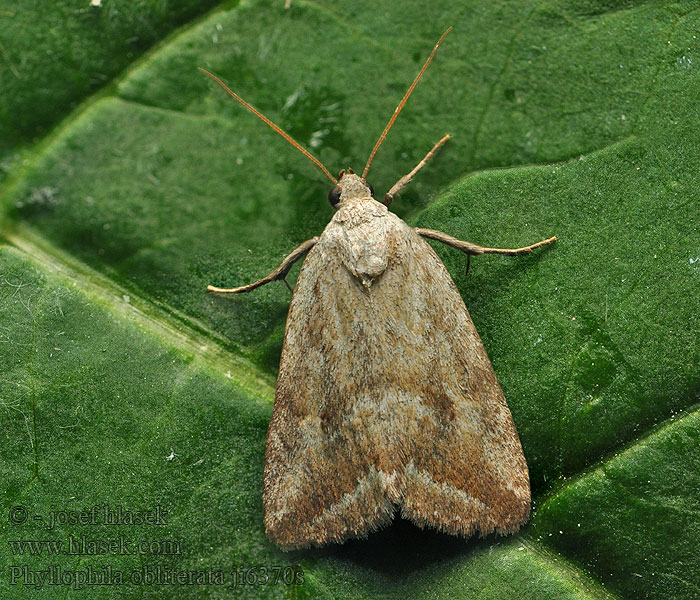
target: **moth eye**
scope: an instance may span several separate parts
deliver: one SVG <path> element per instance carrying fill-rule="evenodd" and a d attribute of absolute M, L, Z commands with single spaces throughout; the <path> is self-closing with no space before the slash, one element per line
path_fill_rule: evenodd
<path fill-rule="evenodd" d="M 328 195 L 328 199 L 331 205 L 334 206 L 338 203 L 340 199 L 341 193 L 340 189 L 336 186 L 336 187 L 332 188 L 329 193 Z"/>
<path fill-rule="evenodd" d="M 367 186 L 370 192 L 370 194 L 373 198 L 374 196 L 374 189 L 372 185 L 368 183 L 366 183 Z"/>

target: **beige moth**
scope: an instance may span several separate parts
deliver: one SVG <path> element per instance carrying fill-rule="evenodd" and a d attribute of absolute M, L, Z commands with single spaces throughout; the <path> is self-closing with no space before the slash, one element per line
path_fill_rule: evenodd
<path fill-rule="evenodd" d="M 257 282 L 231 289 L 208 286 L 215 293 L 243 293 L 273 281 L 283 280 L 294 263 L 305 256 L 290 303 L 279 369 L 273 412 L 267 435 L 263 482 L 264 525 L 269 538 L 286 550 L 361 538 L 389 523 L 396 513 L 418 525 L 461 536 L 513 533 L 528 519 L 531 504 L 528 469 L 509 409 L 481 341 L 458 290 L 438 256 L 424 238 L 441 241 L 465 252 L 467 256 L 489 253 L 518 255 L 555 241 L 555 237 L 518 249 L 488 248 L 461 241 L 439 231 L 411 227 L 386 208 L 393 198 L 449 138 L 446 134 L 411 172 L 400 179 L 379 202 L 365 178 L 379 146 L 450 28 L 441 37 L 378 140 L 361 176 L 346 168 L 335 179 L 319 160 L 227 87 L 221 80 L 203 69 L 232 96 L 313 161 L 334 184 L 328 198 L 336 211 L 322 234 L 299 245 L 272 273 Z"/>

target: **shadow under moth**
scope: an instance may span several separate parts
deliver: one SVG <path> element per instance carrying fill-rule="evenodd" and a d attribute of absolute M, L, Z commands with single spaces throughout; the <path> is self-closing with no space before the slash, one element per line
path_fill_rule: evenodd
<path fill-rule="evenodd" d="M 450 28 L 437 43 L 375 145 L 361 176 L 346 168 L 335 179 L 321 163 L 289 135 L 230 90 L 219 78 L 202 69 L 231 95 L 314 162 L 334 184 L 328 199 L 337 210 L 321 235 L 302 243 L 271 273 L 255 283 L 231 289 L 208 286 L 215 293 L 243 293 L 285 277 L 294 263 L 305 256 L 290 303 L 281 357 L 273 412 L 267 435 L 263 490 L 264 523 L 268 537 L 285 550 L 361 537 L 389 523 L 397 511 L 415 524 L 462 536 L 513 533 L 528 519 L 531 504 L 528 469 L 509 409 L 481 341 L 458 290 L 440 259 L 424 238 L 441 241 L 464 252 L 468 257 L 485 253 L 519 255 L 555 241 L 555 237 L 518 249 L 487 248 L 456 239 L 439 231 L 410 227 L 386 207 L 450 136 L 446 134 L 411 172 L 401 178 L 379 202 L 366 178 L 374 156 Z"/>

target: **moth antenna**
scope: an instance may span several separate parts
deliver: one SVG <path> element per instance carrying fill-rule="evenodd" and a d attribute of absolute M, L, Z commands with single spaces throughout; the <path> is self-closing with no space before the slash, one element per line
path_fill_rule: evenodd
<path fill-rule="evenodd" d="M 427 60 L 402 99 L 375 145 L 370 155 L 362 175 L 362 179 L 365 180 L 370 167 L 376 153 L 386 137 L 386 136 L 409 97 L 435 55 L 438 48 L 446 36 L 452 29 L 450 26 L 442 35 L 436 44 Z"/>
<path fill-rule="evenodd" d="M 200 71 L 207 75 L 220 85 L 225 91 L 252 113 L 263 121 L 297 149 L 322 170 L 325 175 L 336 185 L 337 181 L 320 161 L 282 129 L 245 101 L 235 93 L 219 78 L 203 68 L 199 67 Z"/>

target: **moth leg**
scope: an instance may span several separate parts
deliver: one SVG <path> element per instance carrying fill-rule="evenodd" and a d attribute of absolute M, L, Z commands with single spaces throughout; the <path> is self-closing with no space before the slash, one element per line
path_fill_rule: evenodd
<path fill-rule="evenodd" d="M 285 278 L 288 273 L 295 262 L 304 256 L 315 244 L 320 237 L 317 236 L 302 243 L 287 256 L 282 262 L 279 267 L 263 278 L 253 283 L 240 287 L 227 289 L 208 285 L 207 289 L 212 292 L 221 293 L 241 293 L 250 291 L 273 281 L 282 280 L 287 283 Z M 290 287 L 288 283 L 286 287 Z"/>
<path fill-rule="evenodd" d="M 434 154 L 445 142 L 449 140 L 451 136 L 447 134 L 436 144 L 418 164 L 413 170 L 399 179 L 384 196 L 383 203 L 388 206 L 391 202 L 396 194 L 411 181 L 418 171 L 425 166 L 428 161 Z"/>
<path fill-rule="evenodd" d="M 415 228 L 416 233 L 426 238 L 442 242 L 459 250 L 468 255 L 493 254 L 500 254 L 512 256 L 529 253 L 538 248 L 552 243 L 558 239 L 555 235 L 549 238 L 528 246 L 515 249 L 492 248 L 480 246 L 467 241 L 459 240 L 442 232 L 436 230 L 420 228 Z"/>

